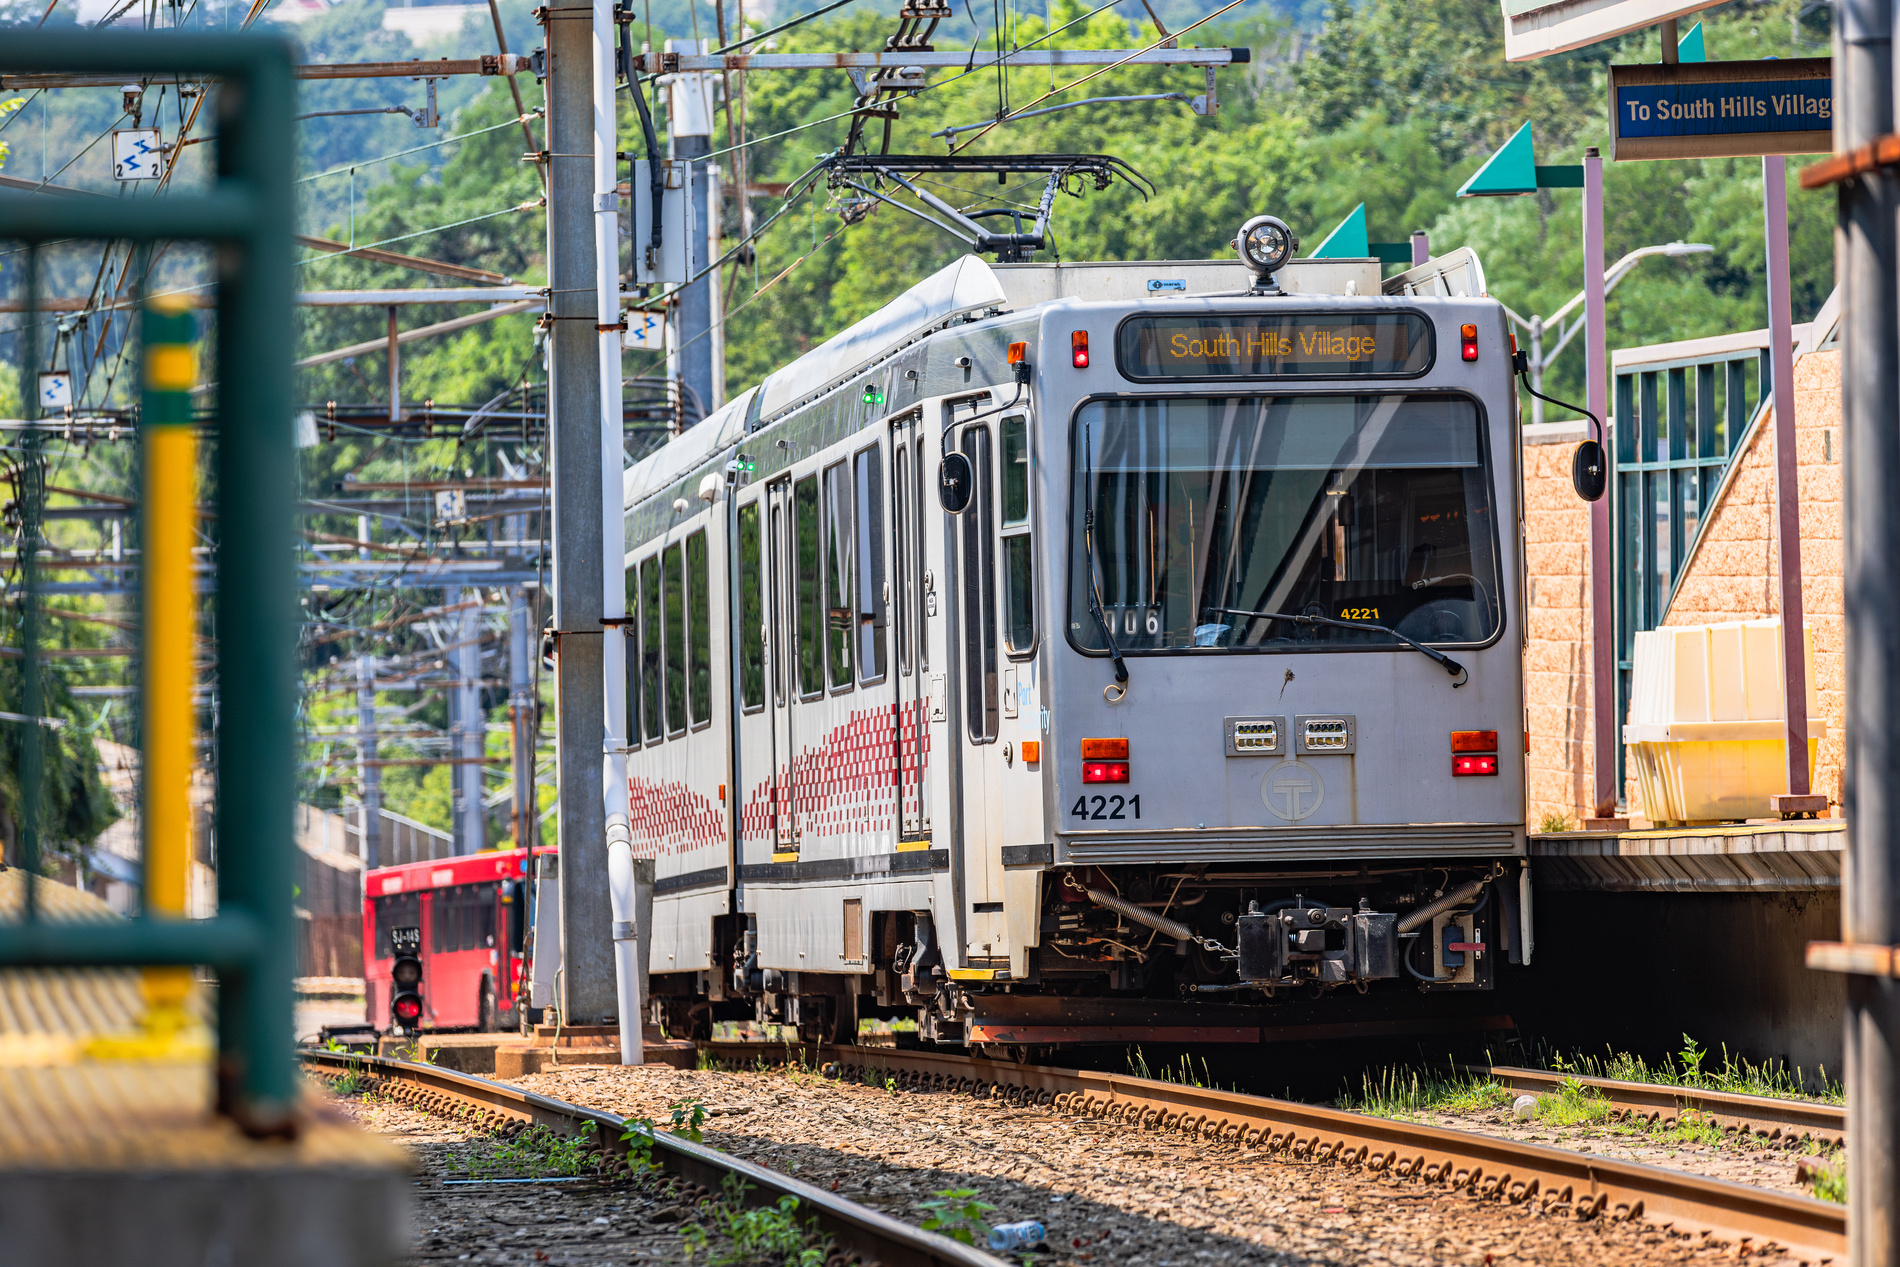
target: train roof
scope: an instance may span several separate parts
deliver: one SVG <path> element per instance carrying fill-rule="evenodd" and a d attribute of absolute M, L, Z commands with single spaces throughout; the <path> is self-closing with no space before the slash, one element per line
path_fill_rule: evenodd
<path fill-rule="evenodd" d="M 960 322 L 1026 311 L 1059 301 L 1132 301 L 1246 292 L 1255 280 L 1251 270 L 1237 260 L 992 264 L 975 255 L 965 255 L 910 288 L 891 301 L 778 370 L 628 469 L 623 476 L 623 507 L 630 507 L 667 489 L 715 455 L 739 444 L 754 421 L 773 419 L 791 407 L 819 397 L 935 331 Z M 1484 295 L 1483 273 L 1475 254 L 1464 248 L 1384 281 L 1377 259 L 1302 259 L 1289 262 L 1275 277 L 1284 293 L 1338 296 Z"/>

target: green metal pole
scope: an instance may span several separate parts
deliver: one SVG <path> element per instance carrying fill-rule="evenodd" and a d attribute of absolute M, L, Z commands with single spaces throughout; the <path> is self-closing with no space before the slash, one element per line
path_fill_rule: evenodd
<path fill-rule="evenodd" d="M 22 723 L 20 777 L 22 803 L 20 826 L 20 862 L 24 871 L 23 920 L 29 923 L 35 919 L 36 891 L 40 862 L 39 829 L 43 776 L 43 728 L 37 719 L 43 715 L 38 648 L 39 603 L 37 565 L 44 499 L 38 381 L 37 294 L 39 282 L 39 251 L 36 244 L 28 251 L 25 272 L 27 313 L 24 337 L 25 356 L 20 388 L 23 397 L 31 392 L 32 402 L 25 411 L 29 424 L 23 441 L 24 459 L 17 493 L 22 513 L 19 552 L 22 578 L 21 661 L 21 711 L 29 720 Z"/>
<path fill-rule="evenodd" d="M 293 1062 L 293 872 L 295 601 L 293 546 L 294 465 L 292 348 L 294 340 L 292 62 L 287 42 L 260 39 L 247 72 L 225 84 L 218 101 L 218 180 L 242 184 L 255 202 L 249 234 L 220 248 L 218 259 L 216 498 L 219 511 L 216 616 L 221 708 L 216 752 L 219 898 L 221 909 L 241 910 L 277 934 L 263 939 L 248 969 L 220 978 L 220 1082 L 226 1109 L 250 1132 L 289 1131 L 297 1092 Z"/>

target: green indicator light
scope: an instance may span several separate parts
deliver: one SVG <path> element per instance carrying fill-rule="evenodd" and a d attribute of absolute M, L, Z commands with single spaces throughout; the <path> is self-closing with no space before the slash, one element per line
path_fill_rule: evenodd
<path fill-rule="evenodd" d="M 863 402 L 869 405 L 882 405 L 885 401 L 884 395 L 874 387 L 867 386 L 864 391 Z"/>

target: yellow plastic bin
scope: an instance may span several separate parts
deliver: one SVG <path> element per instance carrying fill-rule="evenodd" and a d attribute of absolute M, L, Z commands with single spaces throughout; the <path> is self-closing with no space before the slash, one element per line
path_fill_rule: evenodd
<path fill-rule="evenodd" d="M 1785 758 L 1785 690 L 1779 618 L 1762 620 L 1664 628 L 1635 635 L 1632 695 L 1623 737 L 1645 816 L 1660 825 L 1707 823 L 1770 816 L 1770 796 L 1788 791 Z M 1804 630 L 1810 775 L 1826 723 L 1817 716 L 1811 630 Z"/>

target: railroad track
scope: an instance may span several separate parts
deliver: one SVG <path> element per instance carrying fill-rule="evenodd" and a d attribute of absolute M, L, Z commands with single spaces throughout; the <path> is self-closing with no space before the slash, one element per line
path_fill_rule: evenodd
<path fill-rule="evenodd" d="M 685 1187 L 717 1195 L 728 1176 L 738 1175 L 749 1186 L 745 1198 L 753 1204 L 770 1204 L 787 1195 L 798 1198 L 801 1209 L 833 1243 L 830 1265 L 866 1267 L 1008 1267 L 1003 1260 L 728 1154 L 660 1131 L 653 1133 L 652 1158 Z M 617 1115 L 568 1103 L 514 1086 L 429 1065 L 351 1053 L 303 1050 L 298 1053 L 305 1066 L 322 1075 L 339 1076 L 353 1072 L 372 1081 L 395 1099 L 431 1111 L 465 1110 L 486 1126 L 505 1129 L 508 1123 L 545 1127 L 564 1136 L 580 1134 L 591 1121 L 607 1167 L 624 1162 L 625 1146 L 619 1142 L 627 1122 Z"/>
<path fill-rule="evenodd" d="M 808 1048 L 713 1042 L 702 1046 L 716 1059 L 747 1066 L 762 1055 L 796 1054 L 844 1081 L 892 1079 L 900 1089 L 957 1093 L 1137 1124 L 1143 1128 L 1185 1132 L 1296 1160 L 1330 1162 L 1417 1184 L 1470 1191 L 1483 1198 L 1581 1219 L 1639 1220 L 1680 1233 L 1762 1248 L 1772 1244 L 1811 1264 L 1842 1260 L 1846 1250 L 1846 1207 L 1660 1167 L 1455 1130 L 1373 1117 L 1330 1108 L 1113 1074 L 1032 1066 L 924 1050 L 843 1046 Z"/>
<path fill-rule="evenodd" d="M 1567 1078 L 1597 1092 L 1614 1110 L 1667 1123 L 1693 1111 L 1729 1130 L 1746 1131 L 1766 1140 L 1813 1138 L 1822 1143 L 1840 1146 L 1845 1142 L 1845 1109 L 1839 1105 L 1571 1075 L 1512 1066 L 1455 1066 L 1462 1072 L 1490 1078 L 1512 1090 L 1538 1095 L 1558 1093 Z"/>

